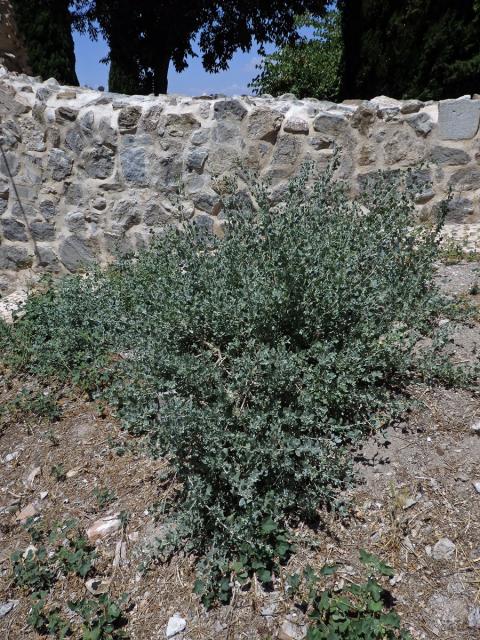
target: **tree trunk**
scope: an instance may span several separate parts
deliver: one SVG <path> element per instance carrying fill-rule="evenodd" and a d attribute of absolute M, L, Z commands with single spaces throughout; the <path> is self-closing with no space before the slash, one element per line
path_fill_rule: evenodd
<path fill-rule="evenodd" d="M 168 89 L 168 73 L 170 62 L 170 53 L 163 53 L 159 54 L 157 58 L 158 62 L 154 67 L 153 72 L 153 93 L 156 95 L 162 94 L 166 94 Z"/>

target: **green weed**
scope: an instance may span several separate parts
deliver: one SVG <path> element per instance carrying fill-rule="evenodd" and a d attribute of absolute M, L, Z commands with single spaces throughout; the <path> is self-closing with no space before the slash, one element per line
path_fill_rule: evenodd
<path fill-rule="evenodd" d="M 186 224 L 184 230 L 169 230 L 138 256 L 122 259 L 107 270 L 60 280 L 46 294 L 30 298 L 19 322 L 4 330 L 3 351 L 11 366 L 46 379 L 66 380 L 109 402 L 130 432 L 147 438 L 153 456 L 167 456 L 178 488 L 175 509 L 166 516 L 175 522 L 162 548 L 163 558 L 179 548 L 198 557 L 197 591 L 208 601 L 228 599 L 232 565 L 248 580 L 254 572 L 265 582 L 294 549 L 289 526 L 301 520 L 314 522 L 321 504 L 339 508 L 338 494 L 353 480 L 350 450 L 362 437 L 394 421 L 408 405 L 407 388 L 413 382 L 468 384 L 476 374 L 453 366 L 443 352 L 448 329 L 438 327 L 438 319 L 457 311 L 440 293 L 434 282 L 435 265 L 439 259 L 442 216 L 434 228 L 415 227 L 415 209 L 408 189 L 390 176 L 371 181 L 360 201 L 350 202 L 341 184 L 332 180 L 333 167 L 313 179 L 307 170 L 293 181 L 281 204 L 274 203 L 268 190 L 260 185 L 252 189 L 252 198 L 225 197 L 225 239 L 218 239 Z"/>

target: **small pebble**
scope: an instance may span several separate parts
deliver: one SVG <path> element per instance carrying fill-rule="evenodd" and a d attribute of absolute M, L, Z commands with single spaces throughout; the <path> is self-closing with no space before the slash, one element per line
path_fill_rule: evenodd
<path fill-rule="evenodd" d="M 473 485 L 476 491 L 476 492 L 480 494 L 480 481 L 476 482 L 474 482 Z"/>
<path fill-rule="evenodd" d="M 177 613 L 169 619 L 167 626 L 166 633 L 166 637 L 169 638 L 173 637 L 178 634 L 184 631 L 187 625 L 187 623 L 185 619 L 181 617 L 179 613 Z"/>
<path fill-rule="evenodd" d="M 445 560 L 449 560 L 453 558 L 456 550 L 456 546 L 450 539 L 446 538 L 442 538 L 433 546 L 432 553 L 432 557 L 436 560 L 440 561 Z"/>
<path fill-rule="evenodd" d="M 0 603 L 0 618 L 4 617 L 18 605 L 19 601 L 17 600 L 12 600 L 2 603 Z"/>
<path fill-rule="evenodd" d="M 11 462 L 18 458 L 20 454 L 18 451 L 16 451 L 6 455 L 4 459 L 4 462 L 7 463 Z"/>

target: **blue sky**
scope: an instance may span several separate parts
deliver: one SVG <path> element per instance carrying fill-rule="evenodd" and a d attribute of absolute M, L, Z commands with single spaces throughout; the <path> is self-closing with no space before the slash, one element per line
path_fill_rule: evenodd
<path fill-rule="evenodd" d="M 184 72 L 178 73 L 171 67 L 169 75 L 169 93 L 179 93 L 187 95 L 196 95 L 204 93 L 245 94 L 251 93 L 247 85 L 257 73 L 254 66 L 261 60 L 254 48 L 250 53 L 237 52 L 231 62 L 229 70 L 214 74 L 205 72 L 199 58 L 191 58 L 189 66 Z M 78 76 L 80 84 L 96 88 L 101 85 L 107 88 L 108 82 L 108 65 L 98 62 L 108 54 L 108 48 L 104 40 L 91 41 L 89 37 L 75 32 L 74 37 Z M 267 47 L 267 52 L 272 51 L 274 47 Z"/>

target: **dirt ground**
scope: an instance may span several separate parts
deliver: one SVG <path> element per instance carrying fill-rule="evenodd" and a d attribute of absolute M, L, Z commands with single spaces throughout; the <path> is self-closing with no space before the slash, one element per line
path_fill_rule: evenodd
<path fill-rule="evenodd" d="M 75 518 L 82 533 L 100 518 L 110 514 L 127 514 L 118 530 L 96 543 L 97 553 L 94 575 L 108 581 L 108 591 L 115 598 L 127 593 L 128 636 L 134 640 L 165 639 L 168 619 L 177 612 L 188 622 L 184 632 L 174 637 L 183 640 L 275 639 L 286 620 L 303 624 L 303 613 L 287 596 L 280 576 L 273 591 L 267 593 L 258 585 L 246 592 L 236 587 L 231 604 L 206 612 L 192 591 L 194 573 L 188 557 L 178 557 L 166 565 L 156 565 L 143 574 L 139 567 L 148 554 L 147 549 L 161 533 L 154 507 L 168 497 L 160 479 L 166 462 L 149 458 L 141 443 L 123 432 L 113 417 L 85 397 L 74 397 L 70 392 L 60 399 L 61 415 L 58 420 L 37 420 L 18 412 L 0 414 L 0 603 L 19 601 L 10 612 L 0 618 L 0 637 L 6 640 L 32 640 L 39 637 L 25 622 L 31 604 L 25 593 L 13 586 L 10 556 L 16 550 L 24 551 L 32 541 L 17 517 L 24 507 L 34 504 L 38 522 L 46 531 L 65 518 Z M 465 391 L 420 387 L 412 390 L 416 405 L 401 425 L 366 443 L 355 455 L 360 482 L 347 496 L 355 508 L 347 519 L 325 514 L 318 529 L 298 529 L 299 548 L 284 571 L 291 572 L 309 563 L 318 570 L 326 563 L 340 563 L 339 578 L 354 580 L 360 571 L 359 548 L 378 555 L 397 570 L 390 587 L 403 622 L 416 640 L 473 640 L 480 637 L 480 487 L 474 488 L 480 481 L 480 389 Z M 478 262 L 440 267 L 439 280 L 443 289 L 480 305 Z M 449 349 L 456 362 L 476 361 L 480 344 L 480 324 L 455 328 Z M 84 580 L 75 576 L 59 580 L 50 599 L 67 609 L 66 602 L 86 596 Z M 4 407 L 30 380 L 17 380 L 12 384 L 4 377 L 0 384 L 0 401 Z M 111 493 L 102 501 L 94 492 L 107 489 Z"/>

